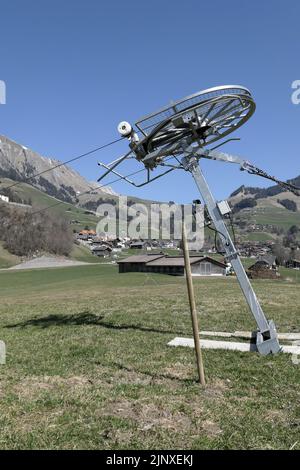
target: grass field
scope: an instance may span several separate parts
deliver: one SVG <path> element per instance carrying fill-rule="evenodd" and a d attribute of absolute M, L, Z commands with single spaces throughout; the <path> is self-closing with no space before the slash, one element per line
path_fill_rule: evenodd
<path fill-rule="evenodd" d="M 269 206 L 265 207 L 260 207 L 251 211 L 251 213 L 247 212 L 241 213 L 241 219 L 247 220 L 247 222 L 252 222 L 258 224 L 268 224 L 280 227 L 287 231 L 292 225 L 299 225 L 299 212 L 294 212 L 281 208 Z"/>
<path fill-rule="evenodd" d="M 250 232 L 243 234 L 245 239 L 245 240 L 254 241 L 263 241 L 274 240 L 274 238 L 271 234 L 262 232 Z"/>
<path fill-rule="evenodd" d="M 0 337 L 7 345 L 7 364 L 0 367 L 0 448 L 11 449 L 49 448 L 54 449 L 199 449 L 300 449 L 300 414 L 299 391 L 300 365 L 293 364 L 289 355 L 262 357 L 255 353 L 240 353 L 203 350 L 208 386 L 203 390 L 198 384 L 193 350 L 167 347 L 167 342 L 178 335 L 191 336 L 191 325 L 184 279 L 161 275 L 119 274 L 113 265 L 96 264 L 81 267 L 15 272 L 0 272 Z M 234 278 L 218 279 L 203 279 L 195 279 L 200 328 L 228 331 L 255 328 Z M 275 320 L 279 331 L 300 331 L 299 320 L 300 292 L 297 276 L 288 279 L 255 281 L 255 289 L 267 315 Z"/>

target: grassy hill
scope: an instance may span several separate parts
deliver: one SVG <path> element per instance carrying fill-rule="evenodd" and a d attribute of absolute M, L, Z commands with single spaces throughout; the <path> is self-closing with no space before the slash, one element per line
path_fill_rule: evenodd
<path fill-rule="evenodd" d="M 32 202 L 33 210 L 37 210 L 44 209 L 49 207 L 52 214 L 62 216 L 71 222 L 72 221 L 79 221 L 76 223 L 72 224 L 72 228 L 79 230 L 88 225 L 91 229 L 95 228 L 98 220 L 95 215 L 86 213 L 86 210 L 71 204 L 63 202 L 43 192 L 27 183 L 21 183 L 11 188 L 11 191 L 18 197 L 25 202 L 30 200 Z M 6 178 L 1 178 L 0 187 L 0 193 L 2 188 L 6 188 L 15 182 L 14 181 Z"/>
<path fill-rule="evenodd" d="M 237 229 L 238 234 L 245 240 L 255 240 L 260 241 L 273 240 L 279 237 L 277 232 L 281 231 L 283 236 L 292 225 L 300 226 L 300 197 L 275 185 L 268 188 L 255 188 L 242 186 L 229 196 L 229 201 L 233 209 L 234 213 L 233 217 L 236 225 L 245 224 L 243 229 Z M 291 210 L 283 206 L 281 201 L 290 201 L 295 210 Z M 249 206 L 239 210 L 239 205 L 244 202 L 249 200 Z M 254 225 L 261 226 L 261 230 L 257 226 L 255 231 L 250 227 Z M 299 182 L 299 177 L 292 180 L 294 184 Z"/>
<path fill-rule="evenodd" d="M 300 198 L 293 194 L 285 191 L 274 190 L 277 186 L 265 189 L 257 188 L 246 188 L 242 186 L 229 197 L 229 201 L 233 207 L 246 198 L 251 198 L 255 200 L 255 206 L 242 209 L 238 211 L 235 210 L 233 218 L 237 235 L 244 240 L 262 241 L 275 240 L 279 237 L 274 228 L 282 229 L 285 233 L 292 225 L 300 225 Z M 68 221 L 72 222 L 72 228 L 78 231 L 87 226 L 91 228 L 95 228 L 99 219 L 90 211 L 95 211 L 100 201 L 108 200 L 106 201 L 117 203 L 118 196 L 112 194 L 102 195 L 83 195 L 80 199 L 80 206 L 61 201 L 45 193 L 26 183 L 21 183 L 11 188 L 11 190 L 16 196 L 25 201 L 31 200 L 35 211 L 36 210 L 48 208 L 51 213 L 65 217 Z M 293 201 L 298 209 L 294 212 L 284 207 L 279 201 L 287 199 Z M 1 178 L 0 185 L 0 190 L 14 183 L 14 181 L 6 178 Z M 134 197 L 127 197 L 131 203 L 142 203 L 148 205 L 153 201 L 147 201 Z M 261 230 L 257 229 L 255 230 L 248 228 L 252 225 L 259 225 L 264 226 Z M 243 231 L 239 228 L 240 222 L 245 224 Z M 296 177 L 295 181 L 299 181 Z"/>

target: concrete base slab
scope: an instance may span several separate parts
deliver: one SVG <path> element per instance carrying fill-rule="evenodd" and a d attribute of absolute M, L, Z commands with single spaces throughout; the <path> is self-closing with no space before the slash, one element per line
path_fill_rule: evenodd
<path fill-rule="evenodd" d="M 228 338 L 233 337 L 248 339 L 255 338 L 256 336 L 256 332 L 238 331 L 232 332 L 234 333 L 226 332 L 225 332 L 203 331 L 200 331 L 200 336 L 205 336 L 224 337 Z M 278 339 L 281 340 L 295 341 L 299 340 L 300 342 L 300 333 L 278 333 Z"/>
<path fill-rule="evenodd" d="M 4 341 L 0 340 L 0 365 L 4 365 L 6 362 L 6 346 Z"/>
<path fill-rule="evenodd" d="M 255 343 L 247 342 L 240 342 L 222 341 L 201 339 L 200 344 L 202 349 L 219 349 L 236 351 L 247 352 L 254 351 L 252 352 L 257 352 L 257 348 Z M 194 348 L 194 340 L 191 338 L 186 338 L 176 337 L 168 343 L 168 346 L 178 346 Z M 300 346 L 292 346 L 282 345 L 282 352 L 285 353 L 300 355 Z"/>

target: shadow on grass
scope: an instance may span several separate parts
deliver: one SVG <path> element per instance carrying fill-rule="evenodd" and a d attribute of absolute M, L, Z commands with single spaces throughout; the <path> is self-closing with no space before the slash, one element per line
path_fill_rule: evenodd
<path fill-rule="evenodd" d="M 163 330 L 156 328 L 148 327 L 144 327 L 140 325 L 128 324 L 115 324 L 111 322 L 103 321 L 104 317 L 93 314 L 88 311 L 84 311 L 77 314 L 52 314 L 47 316 L 37 317 L 19 323 L 7 325 L 3 328 L 24 328 L 32 326 L 43 328 L 46 328 L 54 326 L 70 326 L 93 325 L 114 330 L 136 330 L 144 332 L 148 332 L 168 334 L 186 334 L 186 332 L 170 330 Z"/>
<path fill-rule="evenodd" d="M 78 325 L 99 325 L 104 316 L 97 316 L 87 311 L 76 314 L 52 314 L 47 316 L 37 317 L 21 322 L 15 324 L 7 325 L 6 324 L 5 328 L 16 328 L 18 327 L 23 328 L 31 326 L 36 326 L 41 328 L 45 328 L 53 326 Z"/>

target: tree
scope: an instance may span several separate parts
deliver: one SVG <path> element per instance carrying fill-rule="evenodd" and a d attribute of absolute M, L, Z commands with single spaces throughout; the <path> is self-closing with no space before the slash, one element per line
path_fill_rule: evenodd
<path fill-rule="evenodd" d="M 284 199 L 282 200 L 278 199 L 277 202 L 283 206 L 288 210 L 295 212 L 297 211 L 297 205 L 294 200 Z"/>
<path fill-rule="evenodd" d="M 253 198 L 247 198 L 243 199 L 234 205 L 233 207 L 233 211 L 236 212 L 237 212 L 243 209 L 248 208 L 255 207 L 257 204 L 256 200 Z"/>
<path fill-rule="evenodd" d="M 62 255 L 68 255 L 72 249 L 73 241 L 73 236 L 68 223 L 65 219 L 42 212 L 38 213 L 18 208 L 11 209 L 8 205 L 0 204 L 0 238 L 4 243 L 5 248 L 12 253 L 21 256 L 27 256 L 39 251 Z"/>
<path fill-rule="evenodd" d="M 292 225 L 288 230 L 288 234 L 292 235 L 296 235 L 299 231 L 299 227 L 296 225 Z"/>
<path fill-rule="evenodd" d="M 279 265 L 285 265 L 286 261 L 289 259 L 290 255 L 290 250 L 286 249 L 282 244 L 278 243 L 277 242 L 274 246 L 273 244 L 272 251 L 273 254 L 276 258 L 276 260 Z"/>

